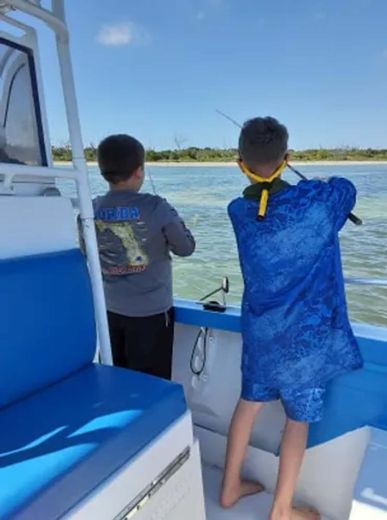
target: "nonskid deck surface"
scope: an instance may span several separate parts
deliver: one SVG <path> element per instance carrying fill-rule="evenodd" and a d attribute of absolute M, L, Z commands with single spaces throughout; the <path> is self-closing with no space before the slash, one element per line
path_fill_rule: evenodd
<path fill-rule="evenodd" d="M 225 510 L 220 507 L 218 502 L 222 473 L 218 468 L 203 466 L 203 473 L 207 520 L 267 520 L 270 510 L 273 498 L 271 494 L 264 492 L 254 496 L 246 497 L 235 506 L 229 510 Z M 325 517 L 320 520 L 330 520 Z"/>

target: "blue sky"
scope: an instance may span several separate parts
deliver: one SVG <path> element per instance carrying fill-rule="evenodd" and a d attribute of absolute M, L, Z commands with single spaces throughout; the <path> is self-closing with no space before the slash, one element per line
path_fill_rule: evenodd
<path fill-rule="evenodd" d="M 387 0 L 111 0 L 104 2 L 93 0 L 67 0 L 67 17 L 72 36 L 71 45 L 85 143 L 96 142 L 108 133 L 127 132 L 139 137 L 146 146 L 158 149 L 175 147 L 176 137 L 183 146 L 235 146 L 238 130 L 214 113 L 217 107 L 241 121 L 254 115 L 274 115 L 289 127 L 292 148 L 348 146 L 387 147 Z M 67 139 L 58 90 L 54 53 L 49 47 L 49 38 L 45 34 L 42 61 L 44 69 L 50 71 L 45 87 L 50 115 L 52 141 L 59 143 Z"/>

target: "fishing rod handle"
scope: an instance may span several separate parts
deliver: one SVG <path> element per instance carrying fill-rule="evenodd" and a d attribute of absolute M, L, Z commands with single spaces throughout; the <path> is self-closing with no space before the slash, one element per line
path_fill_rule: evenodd
<path fill-rule="evenodd" d="M 360 226 L 360 225 L 364 224 L 363 223 L 362 219 L 361 219 L 354 214 L 352 213 L 351 212 L 348 216 L 348 219 L 356 225 Z"/>

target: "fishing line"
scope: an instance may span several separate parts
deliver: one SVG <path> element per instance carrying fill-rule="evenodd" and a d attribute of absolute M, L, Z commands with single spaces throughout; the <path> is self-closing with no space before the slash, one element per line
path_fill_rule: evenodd
<path fill-rule="evenodd" d="M 235 120 L 231 117 L 222 111 L 218 109 L 216 109 L 216 113 L 217 113 L 232 123 L 239 128 L 242 129 L 242 125 Z M 295 168 L 292 166 L 287 162 L 287 167 L 300 178 L 303 180 L 308 180 L 308 178 Z M 352 213 L 349 213 L 348 218 L 352 222 L 356 225 L 362 225 L 362 220 L 358 217 Z"/>
<path fill-rule="evenodd" d="M 149 179 L 152 189 L 154 195 L 157 195 L 156 187 L 155 186 L 151 172 L 149 168 L 147 166 L 146 170 L 146 173 Z"/>

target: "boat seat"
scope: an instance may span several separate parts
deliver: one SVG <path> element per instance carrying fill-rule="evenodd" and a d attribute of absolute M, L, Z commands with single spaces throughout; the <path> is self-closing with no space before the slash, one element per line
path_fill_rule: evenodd
<path fill-rule="evenodd" d="M 90 365 L 75 374 L 0 411 L 1 448 L 0 453 L 0 518 L 23 520 L 40 519 L 49 520 L 59 518 L 83 499 L 121 467 L 128 462 L 185 413 L 186 407 L 181 386 L 128 370 L 98 365 Z"/>
<path fill-rule="evenodd" d="M 96 346 L 96 336 L 93 305 L 89 278 L 86 263 L 80 250 L 73 249 L 65 251 L 41 254 L 0 260 L 0 407 L 20 399 L 65 377 L 90 364 L 94 357 Z"/>
<path fill-rule="evenodd" d="M 182 388 L 178 385 L 128 370 L 93 364 L 96 340 L 92 296 L 86 262 L 78 248 L 68 250 L 0 260 L 0 518 L 22 520 L 41 519 L 48 520 L 60 518 L 139 453 L 187 411 Z"/>

